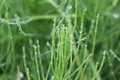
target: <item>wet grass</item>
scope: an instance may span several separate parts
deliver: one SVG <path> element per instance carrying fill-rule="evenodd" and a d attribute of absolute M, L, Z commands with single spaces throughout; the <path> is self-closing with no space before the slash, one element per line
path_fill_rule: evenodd
<path fill-rule="evenodd" d="M 119 25 L 120 15 L 120 11 L 119 7 L 120 5 L 118 0 L 101 0 L 103 1 L 95 0 L 90 1 L 86 0 L 40 0 L 41 1 L 33 0 L 1 0 L 0 3 L 0 61 L 0 80 L 85 80 L 83 79 L 90 80 L 118 80 L 120 73 L 119 74 L 120 66 L 119 67 L 120 60 L 119 56 L 120 48 L 120 40 L 119 42 L 120 34 L 120 29 Z"/>

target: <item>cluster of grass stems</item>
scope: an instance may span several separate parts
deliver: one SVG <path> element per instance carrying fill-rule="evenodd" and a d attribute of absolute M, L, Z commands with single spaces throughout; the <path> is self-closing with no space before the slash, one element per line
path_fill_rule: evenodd
<path fill-rule="evenodd" d="M 81 19 L 81 23 L 79 36 L 76 42 L 74 34 L 77 22 L 76 16 L 74 23 L 74 28 L 70 21 L 70 17 L 65 17 L 67 21 L 67 23 L 66 25 L 57 23 L 56 18 L 54 18 L 53 28 L 51 34 L 52 40 L 50 46 L 50 55 L 51 57 L 49 63 L 48 68 L 46 72 L 46 74 L 43 70 L 43 64 L 41 54 L 39 42 L 37 39 L 37 44 L 33 46 L 34 52 L 33 50 L 34 57 L 35 71 L 36 76 L 35 78 L 31 78 L 30 74 L 32 74 L 32 72 L 30 72 L 30 66 L 27 66 L 27 62 L 26 57 L 25 47 L 23 47 L 23 57 L 25 72 L 28 80 L 34 79 L 39 80 L 49 80 L 47 79 L 54 80 L 69 80 L 71 79 L 80 80 L 78 79 L 82 80 L 86 79 L 89 80 L 93 80 L 97 79 L 100 80 L 100 72 L 103 66 L 105 59 L 105 55 L 106 51 L 103 52 L 103 58 L 100 62 L 100 64 L 94 62 L 93 60 L 95 44 L 96 38 L 98 21 L 99 17 L 99 13 L 96 18 L 96 22 L 95 24 L 91 24 L 93 25 L 95 30 L 94 31 L 93 44 L 92 49 L 91 51 L 93 52 L 88 52 L 87 44 L 86 39 L 84 43 L 83 33 L 84 21 L 85 10 Z M 88 36 L 85 37 L 88 38 L 90 34 L 89 33 Z M 92 71 L 88 69 L 89 68 L 93 69 L 92 70 Z M 20 73 L 19 70 L 18 68 L 18 73 Z"/>
<path fill-rule="evenodd" d="M 0 7 L 0 10 L 2 13 L 0 13 L 0 36 L 1 37 L 0 44 L 0 48 L 1 48 L 0 52 L 0 56 L 2 56 L 0 59 L 0 70 L 2 69 L 6 71 L 0 72 L 0 73 L 4 73 L 6 77 L 8 70 L 10 74 L 14 74 L 14 78 L 13 79 L 13 75 L 9 76 L 9 79 L 20 80 L 24 80 L 22 79 L 29 80 L 102 80 L 101 73 L 102 70 L 104 65 L 106 64 L 105 60 L 108 60 L 107 65 L 111 66 L 110 67 L 110 70 L 114 79 L 115 80 L 116 80 L 115 73 L 113 70 L 112 65 L 111 59 L 118 59 L 116 60 L 120 62 L 120 58 L 115 54 L 113 50 L 105 51 L 107 50 L 101 51 L 99 62 L 95 61 L 95 57 L 97 58 L 99 57 L 94 54 L 98 54 L 95 52 L 96 46 L 96 42 L 98 31 L 98 25 L 102 23 L 99 22 L 99 18 L 101 19 L 100 15 L 98 12 L 94 20 L 91 20 L 90 27 L 87 33 L 86 34 L 85 27 L 86 23 L 85 25 L 86 8 L 82 11 L 81 15 L 79 14 L 78 5 L 78 0 L 75 0 L 75 10 L 73 14 L 69 14 L 69 9 L 72 8 L 68 5 L 64 12 L 57 6 L 53 0 L 48 0 L 48 2 L 61 14 L 57 15 L 53 15 L 35 16 L 31 17 L 33 18 L 28 19 L 30 17 L 23 18 L 19 18 L 19 17 L 16 13 L 14 19 L 9 19 L 9 11 L 8 7 L 10 6 L 9 3 L 10 1 L 2 0 Z M 22 29 L 22 25 L 24 25 L 28 24 L 33 21 L 40 19 L 53 19 L 53 24 L 51 34 L 51 39 L 45 46 L 49 48 L 48 51 L 47 55 L 43 55 L 43 51 L 39 40 L 36 40 L 34 45 L 31 41 L 30 46 L 31 47 L 23 45 L 25 47 L 22 47 L 22 52 L 20 49 L 20 53 L 24 53 L 19 55 L 13 54 L 17 52 L 15 52 L 15 41 L 17 41 L 14 37 L 14 31 L 12 27 L 10 26 L 16 27 L 21 35 L 27 38 L 36 36 L 35 35 L 31 33 L 27 33 Z M 20 58 L 20 62 L 22 62 L 22 66 L 17 63 L 17 66 L 15 61 L 18 57 Z M 114 58 L 111 58 L 107 53 L 111 53 Z M 89 44 L 91 39 L 93 44 Z M 5 13 L 3 19 L 1 16 L 3 16 L 3 13 Z M 3 11 L 3 6 L 5 9 L 5 11 Z M 17 73 L 14 69 L 18 70 Z M 77 19 L 80 17 L 80 20 Z M 22 74 L 22 77 L 19 75 Z M 68 2 L 72 1 L 73 0 L 68 1 Z M 114 6 L 116 5 L 114 2 Z M 23 57 L 21 57 L 22 54 Z M 118 0 L 113 0 L 116 1 Z M 4 41 L 7 40 L 9 41 Z"/>

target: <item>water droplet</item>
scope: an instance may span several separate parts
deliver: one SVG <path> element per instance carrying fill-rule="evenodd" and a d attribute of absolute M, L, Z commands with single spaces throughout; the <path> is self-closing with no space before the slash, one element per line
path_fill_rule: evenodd
<path fill-rule="evenodd" d="M 92 19 L 92 23 L 96 22 L 94 21 L 96 20 Z"/>
<path fill-rule="evenodd" d="M 101 63 L 97 62 L 96 65 L 99 65 Z"/>
<path fill-rule="evenodd" d="M 23 72 L 20 72 L 19 75 L 20 78 L 23 78 L 24 76 Z"/>
<path fill-rule="evenodd" d="M 118 19 L 120 17 L 119 14 L 115 13 L 113 14 L 113 18 Z"/>
<path fill-rule="evenodd" d="M 69 4 L 67 8 L 70 10 L 72 9 L 72 6 L 70 5 Z"/>
<path fill-rule="evenodd" d="M 49 48 L 51 45 L 48 41 L 46 44 Z"/>
<path fill-rule="evenodd" d="M 55 77 L 53 76 L 51 76 L 51 80 L 55 80 Z"/>

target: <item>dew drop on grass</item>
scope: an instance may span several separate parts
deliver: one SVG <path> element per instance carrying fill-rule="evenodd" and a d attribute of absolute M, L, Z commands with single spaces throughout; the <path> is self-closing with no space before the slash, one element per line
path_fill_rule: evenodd
<path fill-rule="evenodd" d="M 33 43 L 32 39 L 29 39 L 29 44 L 32 45 L 33 45 Z"/>
<path fill-rule="evenodd" d="M 73 6 L 69 5 L 67 6 L 68 10 L 71 10 L 73 8 L 71 7 Z"/>
<path fill-rule="evenodd" d="M 84 11 L 87 11 L 87 7 L 86 8 L 85 6 Z"/>
<path fill-rule="evenodd" d="M 20 72 L 19 75 L 20 78 L 24 78 L 24 76 L 23 72 Z"/>
<path fill-rule="evenodd" d="M 118 19 L 120 16 L 119 14 L 115 13 L 111 16 L 113 16 L 113 18 Z"/>
<path fill-rule="evenodd" d="M 55 80 L 55 77 L 53 76 L 51 76 L 51 80 Z"/>
<path fill-rule="evenodd" d="M 83 31 L 79 31 L 79 34 L 83 33 L 81 32 Z"/>
<path fill-rule="evenodd" d="M 46 44 L 49 48 L 51 45 L 48 41 Z"/>
<path fill-rule="evenodd" d="M 56 17 L 55 17 L 52 19 L 54 23 L 55 20 L 56 22 Z"/>
<path fill-rule="evenodd" d="M 101 63 L 97 62 L 96 65 L 99 65 Z"/>
<path fill-rule="evenodd" d="M 92 23 L 96 22 L 95 21 L 95 19 L 92 19 Z"/>

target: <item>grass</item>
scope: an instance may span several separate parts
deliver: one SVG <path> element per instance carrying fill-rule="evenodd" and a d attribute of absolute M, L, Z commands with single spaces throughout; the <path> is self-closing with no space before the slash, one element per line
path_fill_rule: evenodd
<path fill-rule="evenodd" d="M 120 59 L 119 55 L 120 49 L 120 42 L 119 40 L 120 36 L 120 32 L 119 21 L 120 17 L 119 0 L 101 0 L 103 1 L 95 0 L 90 1 L 88 0 L 42 0 L 39 1 L 35 0 L 1 0 L 0 3 L 0 61 L 0 80 L 119 80 L 119 74 L 120 66 L 119 68 Z"/>

